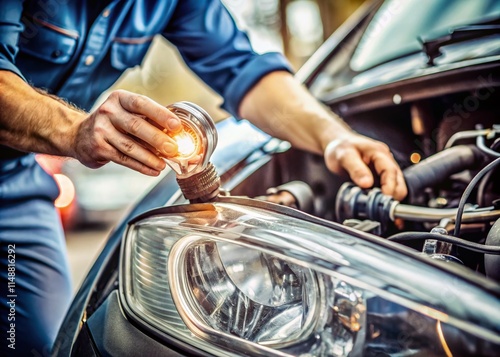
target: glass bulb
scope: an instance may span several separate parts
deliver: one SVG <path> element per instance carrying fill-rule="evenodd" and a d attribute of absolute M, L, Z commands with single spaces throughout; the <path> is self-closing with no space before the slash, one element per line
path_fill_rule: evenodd
<path fill-rule="evenodd" d="M 182 130 L 177 134 L 172 137 L 178 146 L 178 152 L 175 157 L 163 158 L 176 174 L 178 183 L 185 197 L 193 202 L 202 202 L 213 199 L 219 193 L 220 180 L 213 166 L 210 162 L 210 158 L 217 144 L 218 137 L 214 122 L 207 112 L 195 104 L 183 101 L 175 103 L 166 107 L 181 120 Z"/>

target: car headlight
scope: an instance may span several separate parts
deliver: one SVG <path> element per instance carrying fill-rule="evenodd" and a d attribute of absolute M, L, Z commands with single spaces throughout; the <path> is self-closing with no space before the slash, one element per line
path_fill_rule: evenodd
<path fill-rule="evenodd" d="M 293 355 L 316 356 L 369 355 L 448 355 L 468 349 L 473 353 L 494 354 L 500 346 L 500 290 L 498 286 L 465 270 L 427 259 L 405 248 L 379 238 L 309 216 L 288 208 L 248 199 L 226 197 L 210 204 L 197 204 L 157 209 L 135 219 L 129 226 L 122 249 L 121 264 L 121 301 L 128 316 L 156 335 L 185 342 L 201 350 L 220 356 L 235 355 Z"/>

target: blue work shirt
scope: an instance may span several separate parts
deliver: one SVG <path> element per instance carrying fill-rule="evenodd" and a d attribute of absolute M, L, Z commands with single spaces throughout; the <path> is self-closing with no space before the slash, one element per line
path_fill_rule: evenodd
<path fill-rule="evenodd" d="M 268 73 L 277 70 L 290 70 L 288 63 L 281 54 L 273 53 L 258 55 L 253 51 L 246 34 L 238 30 L 228 11 L 218 0 L 117 0 L 108 2 L 84 0 L 0 0 L 0 69 L 14 72 L 31 84 L 64 98 L 82 108 L 88 110 L 100 94 L 114 83 L 124 70 L 140 64 L 155 35 L 161 34 L 176 46 L 187 65 L 203 80 L 225 99 L 223 108 L 235 116 L 240 102 L 249 89 L 261 78 Z M 0 145 L 0 160 L 19 153 Z"/>

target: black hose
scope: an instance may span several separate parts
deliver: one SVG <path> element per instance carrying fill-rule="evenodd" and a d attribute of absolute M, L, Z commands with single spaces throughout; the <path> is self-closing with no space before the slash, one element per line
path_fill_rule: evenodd
<path fill-rule="evenodd" d="M 405 232 L 394 234 L 386 239 L 395 242 L 403 242 L 417 240 L 423 240 L 432 239 L 450 243 L 475 252 L 484 253 L 482 254 L 500 255 L 500 246 L 489 246 L 469 241 L 453 236 L 443 235 L 435 233 L 421 232 Z"/>
<path fill-rule="evenodd" d="M 477 194 L 476 193 L 478 207 L 482 207 L 487 204 L 485 199 L 486 193 L 486 188 L 487 186 L 490 182 L 491 176 L 494 174 L 495 170 L 491 170 L 493 171 L 490 171 L 486 174 L 478 185 Z"/>
<path fill-rule="evenodd" d="M 471 181 L 466 188 L 461 198 L 459 203 L 455 221 L 454 236 L 459 236 L 462 217 L 465 208 L 465 204 L 468 198 L 473 190 L 477 184 L 485 175 L 496 167 L 500 162 L 500 158 L 497 158 L 486 166 L 480 171 L 478 173 Z"/>
<path fill-rule="evenodd" d="M 490 148 L 487 148 L 485 144 L 485 140 L 483 136 L 478 136 L 476 140 L 476 144 L 480 150 L 482 150 L 486 154 L 490 156 L 496 157 L 500 157 L 500 153 L 496 151 L 500 145 L 500 138 L 497 138 L 491 146 Z M 490 179 L 494 172 L 494 170 L 488 172 L 481 181 L 478 186 L 477 195 L 477 201 L 479 206 L 485 205 L 485 193 L 486 187 L 490 180 Z"/>
<path fill-rule="evenodd" d="M 493 143 L 491 146 L 491 149 L 496 151 L 496 150 L 500 149 L 500 138 L 497 138 Z"/>
<path fill-rule="evenodd" d="M 411 196 L 412 197 L 420 192 L 425 188 L 434 186 L 449 178 L 453 174 L 469 169 L 481 166 L 485 157 L 475 145 L 458 145 L 442 151 L 422 161 L 417 165 L 412 166 L 404 170 L 404 175 L 407 186 Z"/>

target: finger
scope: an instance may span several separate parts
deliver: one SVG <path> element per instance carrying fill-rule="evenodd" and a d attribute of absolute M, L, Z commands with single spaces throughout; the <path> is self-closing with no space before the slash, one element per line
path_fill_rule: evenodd
<path fill-rule="evenodd" d="M 133 138 L 134 141 L 136 141 L 142 146 L 159 157 L 163 157 L 168 158 L 177 155 L 178 151 L 177 149 L 172 150 L 171 155 L 172 156 L 168 156 L 164 154 L 163 154 L 158 150 L 157 149 L 146 142 L 136 137 L 129 134 L 128 135 Z"/>
<path fill-rule="evenodd" d="M 123 91 L 119 91 L 119 102 L 124 109 L 132 113 L 146 116 L 148 118 L 154 121 L 162 127 L 173 133 L 181 132 L 182 128 L 182 124 L 179 118 L 173 113 L 165 107 L 145 96 Z"/>
<path fill-rule="evenodd" d="M 149 123 L 141 117 L 136 115 L 132 115 L 129 113 L 124 112 L 120 115 L 115 115 L 113 119 L 114 124 L 122 131 L 128 134 L 130 134 L 151 146 L 161 154 L 166 157 L 171 157 L 177 154 L 177 143 L 167 134 Z"/>
<path fill-rule="evenodd" d="M 404 179 L 403 173 L 399 169 L 398 172 L 396 179 L 396 188 L 394 191 L 394 195 L 393 197 L 397 200 L 401 201 L 407 196 L 408 192 L 408 191 L 405 180 Z"/>
<path fill-rule="evenodd" d="M 197 164 L 201 162 L 203 157 L 201 156 L 203 155 L 197 155 L 193 157 L 188 160 L 188 163 L 191 164 Z"/>
<path fill-rule="evenodd" d="M 121 165 L 129 168 L 136 171 L 149 176 L 158 176 L 161 171 L 153 169 L 146 165 L 126 155 L 115 148 L 109 144 L 109 148 L 107 148 L 108 156 L 109 160 Z"/>
<path fill-rule="evenodd" d="M 374 183 L 374 179 L 372 174 L 369 168 L 365 163 L 362 158 L 358 150 L 352 147 L 347 148 L 337 148 L 337 154 L 338 160 L 341 166 L 346 170 L 353 182 L 357 185 L 362 188 L 368 188 L 372 187 Z"/>
<path fill-rule="evenodd" d="M 166 165 L 164 161 L 150 151 L 145 148 L 132 138 L 117 131 L 113 135 L 109 135 L 106 140 L 113 148 L 119 151 L 122 155 L 142 164 L 155 171 L 160 171 L 164 169 Z M 122 156 L 121 160 L 123 163 L 124 159 Z"/>
<path fill-rule="evenodd" d="M 394 196 L 396 190 L 397 184 L 397 176 L 399 171 L 399 167 L 390 154 L 381 153 L 377 153 L 372 156 L 372 160 L 375 170 L 380 177 L 381 190 L 385 194 L 392 196 Z"/>

